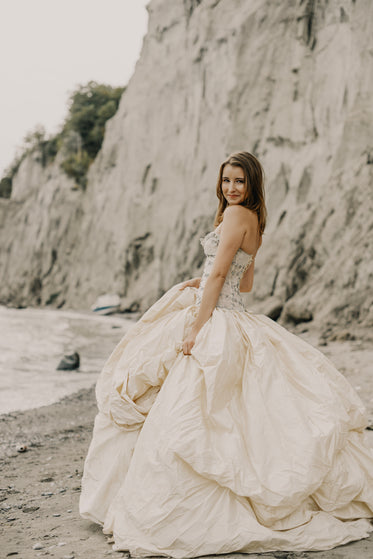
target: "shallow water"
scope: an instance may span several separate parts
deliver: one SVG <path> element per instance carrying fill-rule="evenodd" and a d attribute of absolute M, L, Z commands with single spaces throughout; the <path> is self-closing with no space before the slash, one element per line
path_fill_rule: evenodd
<path fill-rule="evenodd" d="M 0 305 L 0 413 L 33 408 L 53 403 L 61 398 L 82 388 L 87 388 L 93 385 L 107 358 L 133 322 L 120 316 L 101 316 L 90 313 L 72 311 L 37 309 L 32 308 L 22 309 L 10 309 Z M 57 371 L 57 366 L 64 354 L 72 354 L 75 350 L 80 354 L 80 367 L 78 371 Z"/>

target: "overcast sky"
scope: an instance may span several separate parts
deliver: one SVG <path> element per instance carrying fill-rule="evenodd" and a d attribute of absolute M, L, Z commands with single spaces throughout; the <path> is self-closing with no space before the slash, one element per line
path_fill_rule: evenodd
<path fill-rule="evenodd" d="M 40 124 L 46 128 L 47 133 L 54 133 L 66 115 L 68 95 L 80 84 L 84 84 L 91 80 L 116 86 L 125 86 L 132 74 L 141 49 L 143 37 L 146 32 L 148 17 L 145 7 L 150 0 L 0 0 L 0 100 L 0 179 L 4 170 L 11 162 L 26 133 Z"/>

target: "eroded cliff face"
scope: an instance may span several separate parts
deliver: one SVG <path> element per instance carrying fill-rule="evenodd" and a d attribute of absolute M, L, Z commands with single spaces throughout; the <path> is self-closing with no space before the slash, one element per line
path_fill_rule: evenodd
<path fill-rule="evenodd" d="M 231 151 L 248 150 L 258 155 L 266 172 L 268 224 L 257 259 L 254 289 L 248 297 L 248 306 L 260 310 L 276 308 L 281 320 L 306 320 L 311 316 L 322 326 L 342 327 L 353 320 L 367 327 L 373 325 L 373 277 L 372 106 L 373 4 L 368 0 L 338 2 L 233 0 L 152 0 L 149 5 L 149 26 L 138 63 L 115 116 L 107 123 L 103 147 L 89 170 L 87 191 L 78 190 L 59 168 L 60 158 L 43 170 L 36 153 L 26 158 L 14 180 L 12 199 L 0 201 L 1 264 L 0 302 L 21 305 L 48 305 L 88 309 L 101 293 L 117 293 L 123 297 L 125 307 L 137 302 L 143 310 L 172 285 L 199 272 L 204 258 L 198 238 L 211 229 L 216 206 L 215 186 L 219 164 Z"/>

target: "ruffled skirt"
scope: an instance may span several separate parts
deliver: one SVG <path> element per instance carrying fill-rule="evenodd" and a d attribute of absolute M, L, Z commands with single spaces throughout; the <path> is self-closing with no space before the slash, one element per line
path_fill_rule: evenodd
<path fill-rule="evenodd" d="M 114 550 L 127 550 L 136 555 L 164 555 L 178 558 L 238 552 L 251 552 L 324 550 L 368 536 L 373 527 L 369 519 L 373 518 L 373 454 L 363 433 L 368 420 L 362 402 L 347 380 L 321 352 L 264 315 L 216 307 L 198 335 L 191 356 L 185 356 L 180 349 L 184 335 L 198 313 L 195 288 L 180 289 L 176 284 L 144 314 L 122 339 L 107 361 L 97 383 L 96 391 L 99 410 L 84 470 L 80 508 L 83 517 L 102 524 L 105 532 L 114 534 Z"/>

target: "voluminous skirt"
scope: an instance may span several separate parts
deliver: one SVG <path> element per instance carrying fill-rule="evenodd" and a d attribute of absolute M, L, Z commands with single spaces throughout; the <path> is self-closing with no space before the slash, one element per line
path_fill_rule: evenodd
<path fill-rule="evenodd" d="M 321 352 L 264 315 L 216 307 L 198 335 L 190 356 L 185 356 L 180 349 L 184 334 L 198 313 L 195 288 L 180 289 L 176 284 L 145 313 L 123 338 L 108 359 L 98 380 L 96 391 L 99 410 L 84 470 L 80 508 L 82 516 L 102 524 L 105 533 L 114 533 L 114 549 L 144 555 L 166 555 L 178 558 L 237 552 L 249 552 L 323 550 L 368 536 L 373 527 L 369 519 L 373 517 L 373 454 L 364 435 L 367 419 L 363 403 L 345 378 Z"/>

